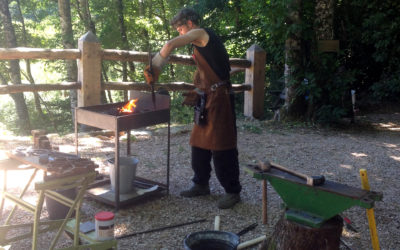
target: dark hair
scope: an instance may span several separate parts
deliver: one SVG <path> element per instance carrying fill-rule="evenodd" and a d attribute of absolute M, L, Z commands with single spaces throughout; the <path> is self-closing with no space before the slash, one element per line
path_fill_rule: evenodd
<path fill-rule="evenodd" d="M 187 8 L 183 8 L 185 9 L 181 9 L 173 18 L 170 22 L 171 25 L 175 28 L 186 23 L 188 20 L 192 21 L 193 24 L 198 25 L 199 25 L 200 19 L 200 17 L 197 12 L 196 13 L 193 9 Z"/>

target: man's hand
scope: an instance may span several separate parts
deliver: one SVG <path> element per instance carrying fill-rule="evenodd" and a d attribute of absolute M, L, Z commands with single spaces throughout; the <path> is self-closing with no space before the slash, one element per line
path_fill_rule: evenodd
<path fill-rule="evenodd" d="M 152 66 L 152 70 L 150 70 L 150 66 L 149 65 L 147 66 L 146 67 L 144 71 L 144 75 L 146 79 L 147 84 L 151 85 L 155 83 L 158 79 L 164 65 L 168 62 L 168 58 L 164 58 L 160 55 L 159 51 L 152 59 L 152 63 L 151 61 Z"/>
<path fill-rule="evenodd" d="M 150 69 L 150 65 L 147 65 L 144 70 L 144 74 L 146 81 L 147 84 L 150 85 L 154 84 L 158 79 L 161 72 L 161 69 L 158 68 L 153 65 L 152 70 L 151 72 Z"/>

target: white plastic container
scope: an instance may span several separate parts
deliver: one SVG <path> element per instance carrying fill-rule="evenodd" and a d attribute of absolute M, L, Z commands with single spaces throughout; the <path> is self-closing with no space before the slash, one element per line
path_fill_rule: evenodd
<path fill-rule="evenodd" d="M 138 159 L 131 156 L 127 156 L 129 157 L 120 157 L 119 160 L 119 174 L 120 172 L 119 179 L 119 193 L 121 194 L 125 194 L 130 192 L 134 189 L 133 186 L 133 182 L 136 175 L 136 171 L 137 165 L 140 161 Z M 112 158 L 107 160 L 107 163 L 109 167 L 111 186 L 112 191 L 115 191 L 116 181 L 116 170 L 114 162 L 114 158 Z"/>
<path fill-rule="evenodd" d="M 101 211 L 103 212 L 98 212 L 95 216 L 95 227 L 96 239 L 99 241 L 103 241 L 110 240 L 114 239 L 114 213 L 106 211 Z"/>

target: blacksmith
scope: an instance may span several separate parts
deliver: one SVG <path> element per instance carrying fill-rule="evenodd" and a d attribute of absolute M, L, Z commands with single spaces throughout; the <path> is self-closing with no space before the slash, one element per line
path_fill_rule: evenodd
<path fill-rule="evenodd" d="M 181 196 L 190 198 L 210 194 L 209 182 L 211 171 L 211 159 L 213 160 L 216 176 L 226 193 L 218 202 L 218 207 L 222 209 L 230 208 L 240 201 L 240 195 L 241 187 L 239 179 L 239 170 L 237 144 L 236 122 L 233 91 L 231 90 L 229 57 L 223 44 L 213 30 L 199 27 L 200 17 L 194 10 L 185 8 L 180 11 L 171 21 L 171 25 L 179 32 L 179 36 L 169 40 L 152 59 L 152 73 L 147 66 L 144 73 L 148 83 L 156 81 L 171 52 L 176 48 L 191 44 L 193 51 L 193 58 L 196 62 L 197 68 L 194 79 L 195 90 L 185 93 L 184 105 L 194 106 L 195 113 L 194 117 L 195 123 L 193 127 L 190 139 L 192 150 L 191 160 L 194 173 L 193 184 L 189 189 L 181 192 Z"/>

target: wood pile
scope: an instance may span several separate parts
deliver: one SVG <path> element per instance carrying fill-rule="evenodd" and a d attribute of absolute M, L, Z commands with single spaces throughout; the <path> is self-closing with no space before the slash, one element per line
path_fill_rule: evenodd
<path fill-rule="evenodd" d="M 33 144 L 34 142 L 33 148 L 38 149 L 51 149 L 51 146 L 50 141 L 46 135 L 46 132 L 43 130 L 32 130 L 31 133 L 33 137 Z"/>

